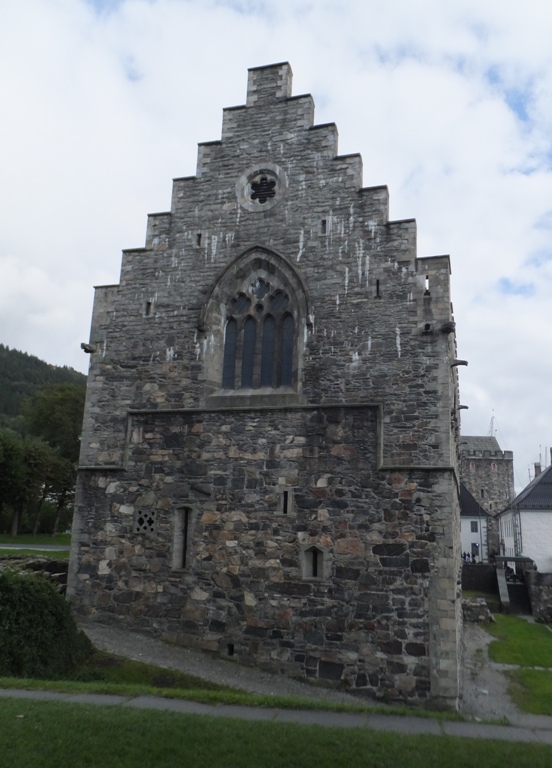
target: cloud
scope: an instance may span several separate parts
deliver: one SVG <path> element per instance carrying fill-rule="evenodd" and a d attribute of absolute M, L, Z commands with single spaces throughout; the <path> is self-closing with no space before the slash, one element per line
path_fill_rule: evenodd
<path fill-rule="evenodd" d="M 143 245 L 147 214 L 170 207 L 171 178 L 195 174 L 197 143 L 220 138 L 221 108 L 244 103 L 248 67 L 288 60 L 294 69 L 294 94 L 313 92 L 317 122 L 337 122 L 342 153 L 362 152 L 365 185 L 388 184 L 392 219 L 417 217 L 419 256 L 450 253 L 460 356 L 470 359 L 470 368 L 461 372 L 462 398 L 471 407 L 462 418 L 472 434 L 486 432 L 493 409 L 522 467 L 533 461 L 539 444 L 552 443 L 552 416 L 545 410 L 552 365 L 542 353 L 552 334 L 548 319 L 552 263 L 549 257 L 552 189 L 552 56 L 548 2 L 528 0 L 523 7 L 494 0 L 417 0 L 323 0 L 319 2 L 179 0 L 6 0 L 0 32 L 0 66 L 4 74 L 4 117 L 0 125 L 0 139 L 6 151 L 0 176 L 0 202 L 3 222 L 0 231 L 0 341 L 37 354 L 50 362 L 86 367 L 78 344 L 88 336 L 92 285 L 119 281 L 120 249 Z"/>

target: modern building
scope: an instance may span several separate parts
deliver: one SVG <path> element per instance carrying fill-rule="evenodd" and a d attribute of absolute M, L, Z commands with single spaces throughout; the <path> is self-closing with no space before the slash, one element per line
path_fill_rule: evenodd
<path fill-rule="evenodd" d="M 488 521 L 492 518 L 462 483 L 460 493 L 461 521 L 461 551 L 477 563 L 487 563 L 489 559 L 488 534 Z"/>
<path fill-rule="evenodd" d="M 501 555 L 506 556 L 531 558 L 539 572 L 552 573 L 552 465 L 541 471 L 541 465 L 536 463 L 534 478 L 528 485 L 498 516 L 501 541 Z"/>

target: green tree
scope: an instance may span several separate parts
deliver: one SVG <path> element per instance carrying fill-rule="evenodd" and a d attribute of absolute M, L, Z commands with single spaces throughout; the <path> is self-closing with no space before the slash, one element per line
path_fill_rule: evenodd
<path fill-rule="evenodd" d="M 4 516 L 6 511 L 14 508 L 25 480 L 24 452 L 23 441 L 11 431 L 3 428 L 0 432 L 0 531 L 5 530 Z"/>
<path fill-rule="evenodd" d="M 63 458 L 74 464 L 78 462 L 85 396 L 85 387 L 73 384 L 62 384 L 47 387 L 25 404 L 24 409 L 24 416 L 31 434 L 41 438 L 58 451 Z"/>

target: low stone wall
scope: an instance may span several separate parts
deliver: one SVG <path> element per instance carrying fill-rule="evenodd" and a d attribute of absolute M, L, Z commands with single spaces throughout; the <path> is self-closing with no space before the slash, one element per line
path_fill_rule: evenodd
<path fill-rule="evenodd" d="M 552 622 L 552 573 L 541 573 L 533 571 L 526 571 L 525 578 L 531 604 L 532 612 L 536 620 L 547 623 Z"/>
<path fill-rule="evenodd" d="M 475 623 L 486 622 L 494 622 L 494 618 L 484 598 L 473 598 L 462 601 L 463 617 L 465 622 Z"/>
<path fill-rule="evenodd" d="M 18 571 L 31 571 L 36 575 L 51 581 L 56 587 L 60 594 L 65 595 L 67 584 L 68 560 L 57 560 L 45 557 L 11 556 L 8 558 L 0 558 L 0 571 L 7 568 Z"/>

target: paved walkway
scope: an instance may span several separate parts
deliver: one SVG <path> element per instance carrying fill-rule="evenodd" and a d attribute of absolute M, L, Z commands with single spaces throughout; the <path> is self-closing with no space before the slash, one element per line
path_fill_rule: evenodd
<path fill-rule="evenodd" d="M 33 550 L 38 552 L 43 551 L 66 551 L 70 550 L 70 546 L 58 544 L 22 544 L 0 543 L 0 550 Z"/>
<path fill-rule="evenodd" d="M 467 738 L 494 739 L 505 741 L 552 744 L 552 718 L 525 715 L 519 723 L 513 726 L 490 725 L 481 723 L 448 721 L 415 717 L 404 717 L 391 715 L 288 710 L 272 708 L 257 708 L 227 705 L 207 705 L 189 701 L 175 700 L 152 696 L 131 697 L 91 694 L 70 694 L 10 689 L 0 689 L 0 698 L 11 698 L 21 700 L 60 701 L 71 704 L 83 704 L 117 706 L 165 711 L 187 714 L 232 718 L 250 721 L 269 721 L 277 723 L 295 723 L 301 725 L 318 725 L 323 727 L 362 728 L 374 731 L 384 731 L 410 735 L 417 734 L 456 736 Z"/>

